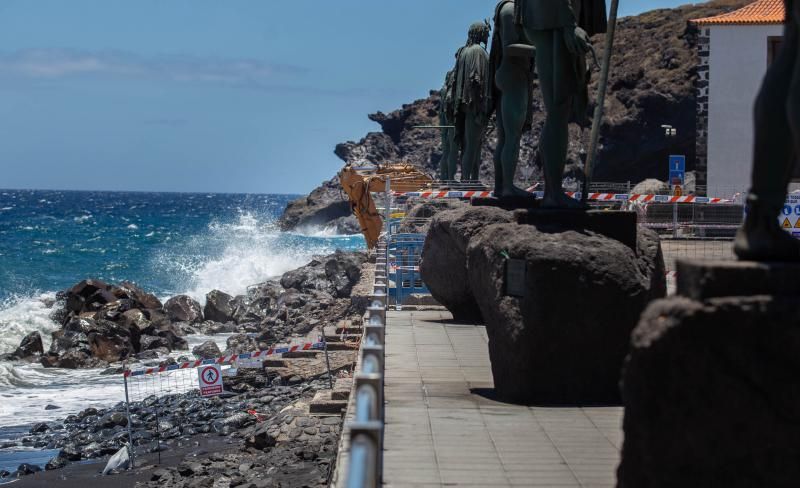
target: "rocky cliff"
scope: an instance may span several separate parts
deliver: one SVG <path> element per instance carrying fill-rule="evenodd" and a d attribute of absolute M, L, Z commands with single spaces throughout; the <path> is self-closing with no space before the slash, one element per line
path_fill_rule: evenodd
<path fill-rule="evenodd" d="M 652 11 L 619 20 L 609 84 L 609 91 L 594 180 L 609 182 L 638 182 L 648 178 L 665 179 L 668 154 L 686 154 L 690 172 L 695 162 L 697 39 L 700 31 L 687 21 L 733 10 L 747 4 L 750 0 L 717 0 L 706 3 Z M 388 114 L 381 113 L 371 114 L 369 118 L 380 125 L 381 131 L 368 134 L 358 142 L 350 141 L 337 145 L 334 152 L 344 161 L 367 160 L 377 162 L 408 161 L 434 174 L 441 156 L 439 131 L 412 127 L 438 123 L 439 91 L 432 91 L 428 98 L 418 100 Z M 330 191 L 337 182 L 331 181 L 316 189 L 309 197 L 290 204 L 281 221 L 285 229 L 309 223 L 323 224 L 346 215 L 347 209 L 338 193 Z M 522 167 L 533 167 L 532 180 L 541 174 L 538 162 L 538 144 L 545 115 L 539 91 L 534 89 L 534 128 L 523 137 L 518 179 L 522 180 Z M 581 155 L 589 133 L 582 134 L 578 127 L 572 126 L 566 176 L 580 177 L 583 165 Z M 497 141 L 493 122 L 483 149 L 481 175 L 487 178 L 493 178 L 492 153 Z M 669 124 L 677 129 L 677 137 L 666 138 L 662 124 Z M 601 60 L 604 37 L 599 35 L 592 39 Z M 594 75 L 589 94 L 596 93 L 598 75 Z"/>

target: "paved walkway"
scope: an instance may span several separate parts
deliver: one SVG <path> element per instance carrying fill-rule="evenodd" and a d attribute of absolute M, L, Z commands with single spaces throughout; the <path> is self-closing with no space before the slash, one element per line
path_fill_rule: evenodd
<path fill-rule="evenodd" d="M 613 487 L 621 442 L 622 408 L 549 408 L 527 407 L 502 403 L 489 399 L 493 386 L 485 327 L 455 324 L 447 311 L 390 311 L 387 320 L 386 417 L 384 464 L 384 484 L 391 487 L 494 486 Z"/>

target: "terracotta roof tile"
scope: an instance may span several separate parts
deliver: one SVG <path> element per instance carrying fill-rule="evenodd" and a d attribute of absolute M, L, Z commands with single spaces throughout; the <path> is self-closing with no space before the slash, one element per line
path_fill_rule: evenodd
<path fill-rule="evenodd" d="M 715 16 L 699 19 L 692 20 L 691 22 L 698 25 L 737 25 L 760 24 L 781 24 L 785 22 L 786 14 L 784 4 L 784 0 L 759 0 L 755 2 L 735 11 Z"/>

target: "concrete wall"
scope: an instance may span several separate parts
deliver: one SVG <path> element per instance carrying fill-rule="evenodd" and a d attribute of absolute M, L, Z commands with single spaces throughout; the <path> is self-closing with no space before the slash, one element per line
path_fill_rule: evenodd
<path fill-rule="evenodd" d="M 734 192 L 746 190 L 749 186 L 753 146 L 753 123 L 752 116 L 753 104 L 767 68 L 768 52 L 768 37 L 782 35 L 783 25 L 759 25 L 755 26 L 710 26 L 710 36 L 708 90 L 708 125 L 707 180 L 709 196 L 729 196 Z"/>

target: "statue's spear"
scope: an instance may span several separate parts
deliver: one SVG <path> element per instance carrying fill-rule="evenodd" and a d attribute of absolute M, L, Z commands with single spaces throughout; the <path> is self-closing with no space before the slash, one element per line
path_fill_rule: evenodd
<path fill-rule="evenodd" d="M 599 134 L 603 116 L 605 99 L 606 95 L 616 26 L 619 0 L 611 0 L 611 4 L 605 43 L 604 55 L 600 78 L 598 86 L 598 91 L 589 145 L 584 171 L 584 181 L 581 202 L 586 203 L 588 196 L 590 182 L 599 142 Z"/>

